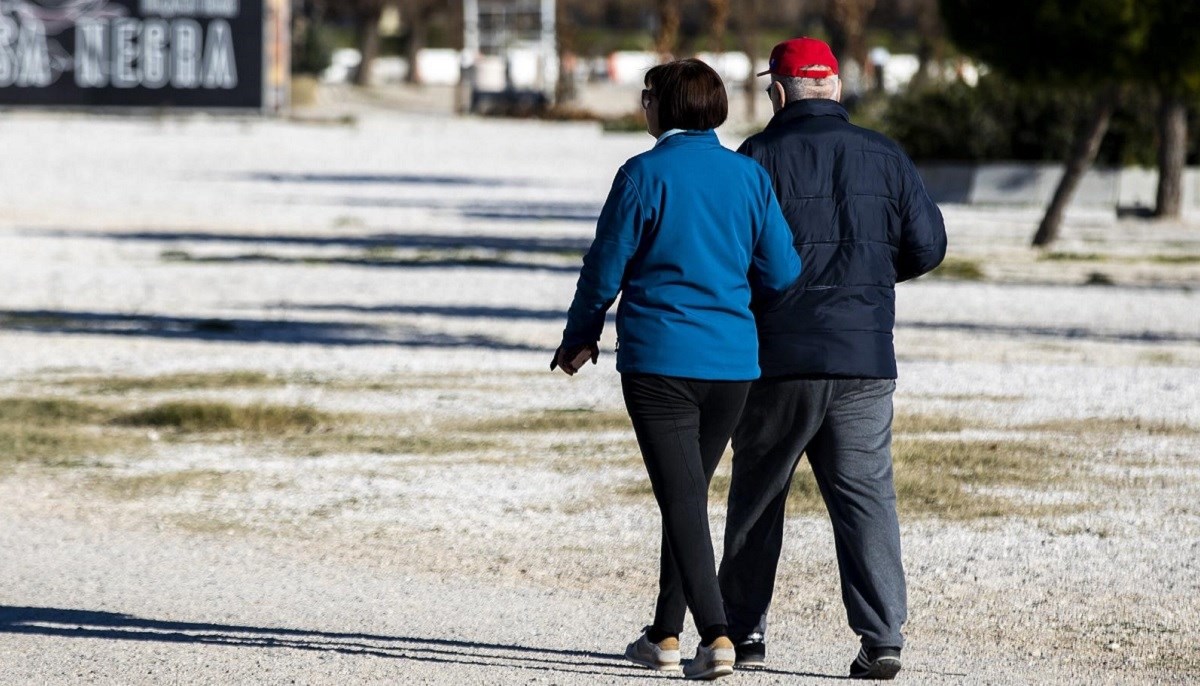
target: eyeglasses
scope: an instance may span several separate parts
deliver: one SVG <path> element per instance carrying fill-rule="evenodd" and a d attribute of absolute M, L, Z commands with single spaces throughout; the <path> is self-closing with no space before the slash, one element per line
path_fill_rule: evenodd
<path fill-rule="evenodd" d="M 644 109 L 648 109 L 651 101 L 653 97 L 655 97 L 654 93 L 648 89 L 643 89 L 641 93 L 641 105 Z"/>
<path fill-rule="evenodd" d="M 766 87 L 765 92 L 768 96 L 769 99 L 773 99 L 773 95 L 775 91 L 774 85 L 774 81 L 773 83 Z"/>

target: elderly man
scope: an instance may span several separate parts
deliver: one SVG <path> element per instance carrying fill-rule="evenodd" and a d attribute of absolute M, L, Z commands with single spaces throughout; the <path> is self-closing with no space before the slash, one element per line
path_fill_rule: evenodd
<path fill-rule="evenodd" d="M 893 340 L 895 284 L 933 270 L 945 256 L 946 236 L 941 213 L 928 196 L 912 162 L 894 142 L 880 134 L 851 125 L 842 104 L 838 64 L 825 42 L 801 37 L 777 45 L 771 54 L 769 95 L 776 113 L 764 131 L 749 138 L 739 150 L 759 162 L 769 174 L 807 271 L 783 298 L 764 305 L 759 313 L 761 379 L 755 382 L 733 439 L 732 479 L 720 581 L 739 667 L 761 665 L 765 659 L 766 614 L 770 604 L 782 542 L 786 500 L 791 480 L 802 454 L 807 455 L 832 523 L 843 597 L 849 624 L 862 643 L 849 671 L 852 678 L 892 679 L 899 670 L 907 601 L 893 481 L 891 449 L 892 398 L 897 374 Z"/>

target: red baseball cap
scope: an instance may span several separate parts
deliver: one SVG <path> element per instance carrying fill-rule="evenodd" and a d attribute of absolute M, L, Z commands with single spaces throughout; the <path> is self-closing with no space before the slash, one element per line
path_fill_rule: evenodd
<path fill-rule="evenodd" d="M 821 79 L 838 74 L 838 63 L 827 43 L 813 38 L 804 37 L 787 40 L 774 47 L 770 56 L 768 70 L 757 74 L 759 76 L 774 74 L 779 76 Z"/>

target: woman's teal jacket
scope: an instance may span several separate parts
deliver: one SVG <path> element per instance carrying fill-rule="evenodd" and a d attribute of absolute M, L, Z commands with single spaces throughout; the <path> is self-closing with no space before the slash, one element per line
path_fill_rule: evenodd
<path fill-rule="evenodd" d="M 790 230 L 772 190 L 768 175 L 755 161 L 722 147 L 713 131 L 685 131 L 660 140 L 654 148 L 627 161 L 618 172 L 598 221 L 596 236 L 584 260 L 562 341 L 565 348 L 596 342 L 600 336 L 608 309 L 621 293 L 617 316 L 617 370 L 622 373 L 642 373 L 707 380 L 751 380 L 759 377 L 757 332 L 750 302 L 755 299 L 756 307 L 791 286 L 802 269 Z"/>

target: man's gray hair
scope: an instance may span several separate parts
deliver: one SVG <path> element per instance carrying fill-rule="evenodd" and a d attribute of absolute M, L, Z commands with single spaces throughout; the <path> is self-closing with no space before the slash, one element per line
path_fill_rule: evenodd
<path fill-rule="evenodd" d="M 839 76 L 833 75 L 822 79 L 782 76 L 773 76 L 774 80 L 782 85 L 788 102 L 807 99 L 837 99 L 839 80 Z"/>

